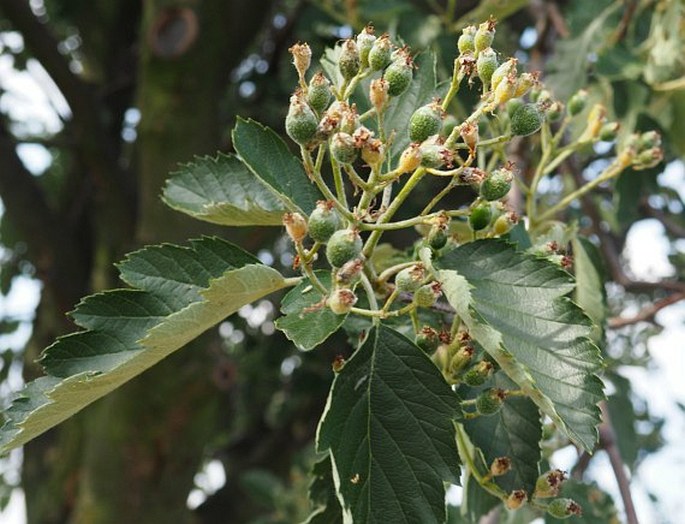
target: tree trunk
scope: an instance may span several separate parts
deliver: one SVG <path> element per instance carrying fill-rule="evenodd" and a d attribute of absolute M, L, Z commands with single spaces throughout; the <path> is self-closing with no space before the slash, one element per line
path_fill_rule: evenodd
<path fill-rule="evenodd" d="M 212 381 L 214 337 L 205 336 L 69 421 L 26 446 L 23 481 L 26 492 L 29 524 L 181 523 L 193 521 L 185 503 L 208 442 L 216 428 L 220 396 Z M 76 280 L 81 289 L 64 304 L 55 304 L 50 284 L 45 288 L 32 339 L 33 356 L 68 328 L 63 315 L 91 285 L 95 290 L 114 285 L 112 263 L 133 246 L 167 241 L 181 242 L 211 229 L 163 206 L 160 196 L 164 181 L 180 162 L 191 161 L 194 155 L 214 154 L 219 146 L 222 133 L 221 116 L 231 69 L 240 61 L 268 13 L 269 1 L 257 9 L 248 1 L 207 0 L 200 3 L 158 1 L 145 1 L 137 47 L 139 53 L 135 105 L 142 113 L 135 149 L 133 174 L 138 198 L 136 214 L 108 200 L 113 186 L 103 183 L 93 187 L 91 214 L 93 240 L 85 259 L 93 262 Z M 108 168 L 123 177 L 119 157 Z M 118 224 L 135 221 L 135 232 Z M 91 154 L 86 161 L 108 161 Z M 109 9 L 116 22 L 123 16 Z M 111 120 L 113 112 L 96 115 Z M 108 150 L 121 153 L 117 144 Z M 115 132 L 109 139 L 120 140 Z M 121 115 L 121 100 L 116 110 Z M 8 6 L 15 0 L 3 0 Z"/>

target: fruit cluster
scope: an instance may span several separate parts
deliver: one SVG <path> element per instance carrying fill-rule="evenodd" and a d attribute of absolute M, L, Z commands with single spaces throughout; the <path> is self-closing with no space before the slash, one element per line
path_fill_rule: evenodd
<path fill-rule="evenodd" d="M 507 236 L 519 221 L 519 214 L 526 213 L 531 252 L 569 269 L 572 263 L 564 230 L 553 219 L 575 199 L 629 167 L 640 170 L 661 161 L 662 151 L 658 133 L 634 135 L 623 141 L 614 161 L 598 177 L 539 210 L 538 186 L 543 177 L 551 175 L 568 156 L 599 141 L 616 141 L 620 131 L 618 123 L 607 120 L 607 110 L 600 104 L 590 105 L 588 93 L 580 90 L 564 105 L 541 83 L 538 72 L 520 72 L 517 58 L 501 59 L 492 46 L 497 28 L 494 19 L 464 29 L 458 40 L 451 83 L 441 98 L 417 100 L 419 90 L 412 89 L 416 66 L 409 48 L 396 46 L 387 33 L 377 37 L 371 26 L 338 45 L 322 64 L 324 69 L 308 77 L 312 54 L 307 44 L 296 44 L 290 49 L 300 82 L 291 99 L 285 122 L 286 134 L 299 146 L 305 171 L 324 197 L 307 217 L 295 211 L 286 214 L 283 222 L 297 252 L 295 265 L 323 297 L 317 307 L 327 307 L 337 315 L 358 314 L 374 320 L 408 316 L 417 346 L 429 355 L 453 387 L 477 388 L 463 405 L 474 409 L 464 411 L 465 419 L 499 413 L 508 397 L 522 394 L 491 385 L 498 366 L 471 339 L 454 314 L 451 327 L 425 312 L 445 312 L 440 279 L 427 260 L 437 259 L 451 247 L 474 239 Z M 423 178 L 441 177 L 449 183 L 431 199 L 417 216 L 401 220 L 392 219 Z M 414 229 L 419 235 L 413 250 L 389 262 L 375 250 L 385 231 Z M 541 150 L 536 169 L 523 175 L 507 156 L 507 143 L 533 135 Z M 480 89 L 481 98 L 468 115 L 454 100 L 463 85 Z M 450 192 L 465 187 L 473 197 L 471 203 L 458 209 L 438 208 Z M 578 514 L 580 508 L 571 500 L 558 498 L 543 507 L 558 518 Z M 543 480 L 562 484 L 555 472 L 541 479 L 532 499 L 558 495 L 558 486 L 543 486 Z M 322 252 L 333 275 L 326 287 L 314 271 Z M 502 499 L 513 510 L 528 500 L 526 492 L 515 491 Z M 491 467 L 490 476 L 505 474 L 512 465 L 505 456 Z M 405 121 L 386 124 L 399 105 L 405 107 Z M 367 304 L 359 308 L 358 289 L 363 289 Z M 567 130 L 575 126 L 577 139 L 569 142 Z M 417 103 L 408 113 L 406 104 Z"/>

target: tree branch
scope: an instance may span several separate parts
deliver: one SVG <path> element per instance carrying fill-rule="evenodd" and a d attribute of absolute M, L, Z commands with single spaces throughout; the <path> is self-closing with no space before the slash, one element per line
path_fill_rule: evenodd
<path fill-rule="evenodd" d="M 28 2 L 24 0 L 0 0 L 0 8 L 12 24 L 22 35 L 28 47 L 59 88 L 70 106 L 75 118 L 85 117 L 94 109 L 90 91 L 85 83 L 70 70 L 66 57 L 59 52 L 58 47 L 59 42 L 49 30 L 33 13 Z"/>
<path fill-rule="evenodd" d="M 121 181 L 111 136 L 109 136 L 101 118 L 104 110 L 101 104 L 97 101 L 92 88 L 70 70 L 68 60 L 58 50 L 58 41 L 46 25 L 41 22 L 33 13 L 28 2 L 24 0 L 0 0 L 0 10 L 22 35 L 27 46 L 53 80 L 71 107 L 74 139 L 80 146 L 78 150 L 89 176 L 93 178 L 100 199 L 109 203 L 105 207 L 101 201 L 98 205 L 109 218 L 102 219 L 111 224 L 115 223 L 115 217 L 133 217 L 134 204 Z"/>
<path fill-rule="evenodd" d="M 608 324 L 608 328 L 615 329 L 645 321 L 651 321 L 660 310 L 685 299 L 685 293 L 679 293 L 677 292 L 670 295 L 649 305 L 632 317 L 614 317 L 609 319 Z"/>
<path fill-rule="evenodd" d="M 624 464 L 617 445 L 615 432 L 612 425 L 605 402 L 602 402 L 600 406 L 602 413 L 603 421 L 599 427 L 600 446 L 607 452 L 618 486 L 621 497 L 623 501 L 627 524 L 638 524 L 638 521 L 630 489 L 630 481 L 626 472 L 626 468 Z"/>
<path fill-rule="evenodd" d="M 653 282 L 635 280 L 626 274 L 621 261 L 615 238 L 601 227 L 602 218 L 590 195 L 584 195 L 580 200 L 582 211 L 592 220 L 592 230 L 600 239 L 600 250 L 613 280 L 620 285 L 627 291 L 637 293 L 643 292 L 648 293 L 660 290 L 667 290 L 679 293 L 685 292 L 685 282 L 670 280 L 664 280 Z M 571 163 L 570 159 L 563 164 L 574 178 L 578 186 L 583 184 L 582 175 Z"/>
<path fill-rule="evenodd" d="M 640 206 L 640 210 L 644 212 L 645 215 L 657 219 L 664 227 L 669 234 L 679 238 L 685 238 L 685 228 L 676 222 L 663 211 L 653 207 L 647 202 L 643 202 Z"/>
<path fill-rule="evenodd" d="M 50 207 L 45 196 L 36 179 L 24 166 L 16 151 L 16 143 L 4 125 L 0 125 L 0 156 L 3 160 L 3 171 L 0 177 L 0 192 L 7 215 L 29 246 L 29 258 L 36 267 L 40 276 L 46 283 L 54 286 L 59 304 L 63 311 L 68 310 L 83 291 L 79 286 L 82 279 L 75 279 L 74 275 L 83 270 L 83 261 L 78 258 L 79 251 L 74 247 L 74 240 L 67 227 Z"/>

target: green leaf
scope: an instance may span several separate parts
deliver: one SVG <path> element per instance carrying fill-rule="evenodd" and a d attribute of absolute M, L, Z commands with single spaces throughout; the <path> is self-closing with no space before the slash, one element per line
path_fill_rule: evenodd
<path fill-rule="evenodd" d="M 366 342 L 345 365 L 334 381 L 326 408 L 316 436 L 318 451 L 330 450 L 336 488 L 343 507 L 344 522 L 373 523 L 444 522 L 446 517 L 443 482 L 458 483 L 458 459 L 453 422 L 459 411 L 458 397 L 445 382 L 435 365 L 418 347 L 394 330 L 382 325 L 372 332 Z"/>
<path fill-rule="evenodd" d="M 407 90 L 400 96 L 392 99 L 387 108 L 384 117 L 384 126 L 387 137 L 396 132 L 395 137 L 390 149 L 390 155 L 395 161 L 410 142 L 408 130 L 409 121 L 412 115 L 419 107 L 428 103 L 436 96 L 436 59 L 434 54 L 429 52 L 418 57 L 416 61 L 417 69 L 414 74 L 414 78 Z"/>
<path fill-rule="evenodd" d="M 607 19 L 617 11 L 621 4 L 612 2 L 609 6 L 583 27 L 582 33 L 575 37 L 557 42 L 554 59 L 549 62 L 549 70 L 545 82 L 553 91 L 555 95 L 562 100 L 567 98 L 585 84 L 588 68 L 592 65 L 588 58 L 591 53 L 596 52 L 606 45 L 607 38 L 615 25 L 607 23 Z"/>
<path fill-rule="evenodd" d="M 463 425 L 472 443 L 480 449 L 488 467 L 497 457 L 509 457 L 512 462 L 512 469 L 505 475 L 493 478 L 507 493 L 520 488 L 531 494 L 539 473 L 537 465 L 540 460 L 541 452 L 539 443 L 542 437 L 542 428 L 539 411 L 532 401 L 524 397 L 510 397 L 505 402 L 501 410 L 494 415 L 465 420 Z M 500 370 L 485 387 L 498 387 L 504 389 L 516 389 L 516 385 Z M 461 388 L 469 393 L 469 397 L 475 398 L 483 388 Z"/>
<path fill-rule="evenodd" d="M 617 524 L 620 522 L 617 510 L 614 504 L 612 497 L 598 487 L 596 483 L 588 484 L 581 483 L 573 479 L 569 479 L 563 484 L 560 495 L 561 497 L 570 498 L 577 502 L 582 508 L 583 512 L 582 516 L 574 517 L 569 520 L 563 520 L 555 518 L 549 515 L 545 515 L 545 524 L 558 524 L 564 522 L 572 522 L 580 524 Z"/>
<path fill-rule="evenodd" d="M 271 226 L 281 225 L 283 214 L 289 210 L 289 202 L 255 176 L 236 156 L 219 153 L 216 158 L 208 157 L 196 158 L 194 162 L 182 165 L 179 170 L 168 179 L 163 194 L 163 201 L 172 208 L 185 213 L 195 218 L 217 224 L 231 226 L 246 226 L 250 225 Z"/>
<path fill-rule="evenodd" d="M 494 508 L 501 503 L 500 499 L 492 495 L 482 488 L 473 476 L 467 474 L 464 486 L 464 492 L 461 510 L 465 521 L 474 524 L 479 523 L 481 518 L 486 515 Z"/>
<path fill-rule="evenodd" d="M 323 294 L 311 284 L 310 280 L 305 280 L 286 294 L 281 304 L 281 312 L 285 315 L 276 320 L 276 327 L 284 332 L 288 338 L 300 349 L 306 351 L 313 349 L 325 340 L 333 333 L 339 329 L 348 315 L 338 315 L 332 312 L 323 302 Z M 330 271 L 317 271 L 316 273 L 323 285 L 330 289 L 331 279 Z"/>
<path fill-rule="evenodd" d="M 335 486 L 332 473 L 332 463 L 328 452 L 324 457 L 315 463 L 311 471 L 312 481 L 309 487 L 309 498 L 316 507 L 304 524 L 343 524 L 342 512 L 336 497 Z"/>
<path fill-rule="evenodd" d="M 630 470 L 634 468 L 638 458 L 641 447 L 636 429 L 636 410 L 631 399 L 633 393 L 630 381 L 626 378 L 616 373 L 611 373 L 608 377 L 616 390 L 608 397 L 606 404 L 611 422 L 615 432 L 618 449 L 623 460 Z"/>
<path fill-rule="evenodd" d="M 291 210 L 300 210 L 308 216 L 316 206 L 316 202 L 324 199 L 306 175 L 301 161 L 291 153 L 286 144 L 273 130 L 254 121 L 238 118 L 232 134 L 233 144 L 240 158 L 255 175 L 283 199 Z"/>
<path fill-rule="evenodd" d="M 607 315 L 606 292 L 604 286 L 601 257 L 596 246 L 586 238 L 580 237 L 574 237 L 572 244 L 576 285 L 574 297 L 575 301 L 591 319 L 593 323 L 591 337 L 597 344 L 602 340 L 604 323 Z"/>
<path fill-rule="evenodd" d="M 571 440 L 591 453 L 596 443 L 600 413 L 597 404 L 603 398 L 602 383 L 596 375 L 601 366 L 600 350 L 590 341 L 591 323 L 582 310 L 565 296 L 573 290 L 574 284 L 569 275 L 544 259 L 516 251 L 510 244 L 495 240 L 481 240 L 461 246 L 444 255 L 436 264 L 441 270 L 437 272 L 446 297 L 468 328 L 472 337 L 480 343 L 506 373 Z"/>
<path fill-rule="evenodd" d="M 120 265 L 122 279 L 138 289 L 119 289 L 86 297 L 72 314 L 76 323 L 85 330 L 62 337 L 46 349 L 41 361 L 48 375 L 28 384 L 18 395 L 5 413 L 6 423 L 0 430 L 0 454 L 21 445 L 56 425 L 152 366 L 246 304 L 290 284 L 277 271 L 261 264 L 251 255 L 222 239 L 206 237 L 192 242 L 190 247 L 167 245 L 149 247 L 133 253 Z"/>

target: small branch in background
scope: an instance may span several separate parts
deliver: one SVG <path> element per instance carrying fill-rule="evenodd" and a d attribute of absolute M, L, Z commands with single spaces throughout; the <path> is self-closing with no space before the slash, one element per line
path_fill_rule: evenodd
<path fill-rule="evenodd" d="M 571 477 L 576 480 L 581 481 L 593 457 L 594 456 L 584 450 L 580 455 L 576 463 L 572 469 L 571 473 Z"/>
<path fill-rule="evenodd" d="M 638 5 L 638 0 L 628 0 L 621 20 L 612 39 L 614 44 L 614 45 L 619 42 L 624 38 L 626 34 L 631 21 L 635 13 L 636 9 Z"/>
<path fill-rule="evenodd" d="M 603 421 L 599 427 L 599 431 L 600 447 L 607 452 L 618 486 L 619 490 L 624 506 L 627 524 L 638 524 L 638 521 L 630 489 L 630 481 L 616 442 L 616 436 L 604 401 L 600 405 Z"/>
<path fill-rule="evenodd" d="M 604 450 L 608 455 L 613 472 L 616 479 L 625 510 L 627 524 L 639 524 L 630 490 L 630 480 L 626 471 L 626 467 L 620 454 L 616 440 L 616 436 L 608 411 L 605 400 L 599 404 L 602 414 L 602 421 L 598 428 L 599 434 L 599 439 L 598 450 Z M 584 452 L 579 457 L 571 473 L 572 478 L 581 481 L 594 455 Z"/>
<path fill-rule="evenodd" d="M 558 34 L 563 38 L 567 38 L 571 35 L 563 15 L 560 10 L 558 5 L 554 2 L 546 2 L 547 11 L 547 15 L 550 21 Z"/>
<path fill-rule="evenodd" d="M 653 207 L 646 202 L 642 202 L 639 209 L 647 216 L 657 219 L 664 227 L 668 233 L 676 237 L 685 238 L 685 228 L 684 228 L 670 217 L 662 210 Z"/>
<path fill-rule="evenodd" d="M 635 293 L 649 293 L 660 290 L 672 291 L 678 293 L 685 293 L 685 282 L 673 280 L 664 280 L 653 282 L 635 280 L 626 274 L 620 256 L 616 237 L 602 228 L 602 218 L 590 195 L 585 195 L 579 199 L 584 214 L 592 220 L 592 230 L 600 240 L 599 247 L 612 279 L 627 291 Z M 584 182 L 580 171 L 570 157 L 563 165 L 566 170 L 574 179 L 579 188 Z"/>
<path fill-rule="evenodd" d="M 666 297 L 651 304 L 640 311 L 639 313 L 632 317 L 614 317 L 609 319 L 608 323 L 608 327 L 612 329 L 617 329 L 626 326 L 635 324 L 644 321 L 652 321 L 657 313 L 661 310 L 684 299 L 685 299 L 685 293 L 674 293 Z"/>

